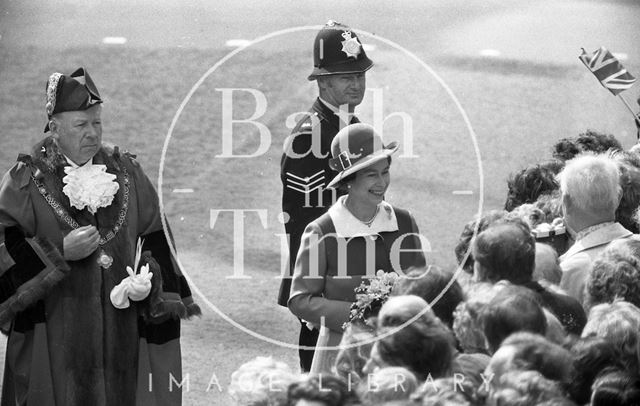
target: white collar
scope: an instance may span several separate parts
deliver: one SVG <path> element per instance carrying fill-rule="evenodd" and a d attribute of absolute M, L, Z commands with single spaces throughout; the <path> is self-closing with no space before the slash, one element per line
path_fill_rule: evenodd
<path fill-rule="evenodd" d="M 348 110 L 343 112 L 337 107 L 320 97 L 318 97 L 321 102 L 334 113 L 334 114 L 340 118 L 346 113 L 346 118 L 348 119 L 347 124 L 349 124 L 355 115 L 354 113 L 348 111 Z"/>
<path fill-rule="evenodd" d="M 344 205 L 344 201 L 347 196 L 345 195 L 339 198 L 334 205 L 329 208 L 328 213 L 334 225 L 337 236 L 345 238 L 376 235 L 382 232 L 392 232 L 398 230 L 398 225 L 395 213 L 391 205 L 385 201 L 379 202 L 377 214 L 370 226 L 366 225 L 355 217 Z"/>
<path fill-rule="evenodd" d="M 68 157 L 65 154 L 64 156 L 65 158 L 68 163 L 75 169 L 77 169 L 81 167 L 88 167 L 93 165 L 92 160 L 93 162 L 93 158 L 92 158 L 85 163 L 81 165 L 79 165 L 74 162 Z"/>

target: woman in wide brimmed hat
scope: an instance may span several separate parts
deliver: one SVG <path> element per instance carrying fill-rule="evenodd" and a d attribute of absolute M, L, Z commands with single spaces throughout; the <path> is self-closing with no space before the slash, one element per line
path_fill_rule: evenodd
<path fill-rule="evenodd" d="M 360 285 L 364 277 L 374 276 L 378 270 L 399 272 L 414 266 L 423 266 L 425 261 L 421 248 L 416 222 L 409 212 L 392 206 L 383 199 L 390 183 L 391 156 L 398 148 L 396 143 L 384 145 L 380 137 L 371 126 L 359 123 L 344 127 L 332 141 L 330 166 L 339 172 L 327 187 L 345 188 L 347 192 L 323 215 L 308 225 L 303 235 L 297 257 L 288 307 L 296 316 L 321 329 L 311 369 L 312 373 L 331 372 L 343 331 L 342 325 L 349 320 L 350 305 L 355 301 L 354 289 Z"/>

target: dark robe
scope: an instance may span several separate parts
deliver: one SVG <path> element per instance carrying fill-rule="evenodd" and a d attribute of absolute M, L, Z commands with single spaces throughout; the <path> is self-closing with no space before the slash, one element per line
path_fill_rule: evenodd
<path fill-rule="evenodd" d="M 176 383 L 181 382 L 180 319 L 200 312 L 192 300 L 190 290 L 171 255 L 161 222 L 157 193 L 133 156 L 103 146 L 93 159 L 93 164 L 105 164 L 108 172 L 116 175 L 119 189 L 110 206 L 98 209 L 95 215 L 72 207 L 62 190 L 65 160 L 49 137 L 35 147 L 33 156 L 21 156 L 18 163 L 4 176 L 0 188 L 0 325 L 8 337 L 2 397 L 2 405 L 181 405 L 181 391 Z M 154 274 L 151 294 L 144 301 L 134 302 L 127 309 L 115 309 L 109 298 L 110 291 L 127 276 L 126 267 L 133 266 L 138 238 L 144 239 L 142 264 L 147 263 Z M 65 261 L 62 257 L 64 236 L 72 230 L 73 221 L 79 226 L 94 225 L 108 241 L 92 254 L 79 261 Z M 97 261 L 101 249 L 114 259 L 109 269 L 101 267 Z M 170 392 L 169 383 L 173 377 L 176 382 Z"/>

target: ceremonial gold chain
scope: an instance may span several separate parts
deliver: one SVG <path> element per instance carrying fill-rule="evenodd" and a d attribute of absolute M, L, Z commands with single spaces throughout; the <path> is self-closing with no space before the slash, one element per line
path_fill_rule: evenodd
<path fill-rule="evenodd" d="M 118 219 L 112 230 L 109 230 L 105 236 L 100 235 L 99 244 L 101 247 L 114 238 L 120 230 L 125 221 L 128 209 L 129 197 L 129 179 L 128 174 L 125 168 L 123 168 L 123 182 L 124 186 L 123 201 L 122 207 L 118 215 Z M 37 179 L 32 174 L 31 177 L 39 192 L 50 206 L 56 215 L 73 229 L 79 228 L 80 226 L 74 218 L 69 215 L 69 214 L 59 202 L 55 200 L 47 190 L 44 184 Z"/>

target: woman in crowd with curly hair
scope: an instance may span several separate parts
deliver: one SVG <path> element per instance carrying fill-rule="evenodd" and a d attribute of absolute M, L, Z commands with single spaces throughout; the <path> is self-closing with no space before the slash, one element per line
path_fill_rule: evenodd
<path fill-rule="evenodd" d="M 587 337 L 592 335 L 604 338 L 610 341 L 621 354 L 621 358 L 626 368 L 631 371 L 640 371 L 640 309 L 629 302 L 621 301 L 615 301 L 612 303 L 605 303 L 594 306 L 590 311 L 587 323 L 582 333 L 582 337 Z"/>
<path fill-rule="evenodd" d="M 614 241 L 596 258 L 588 276 L 585 292 L 585 307 L 589 308 L 600 303 L 610 303 L 617 299 L 621 299 L 640 308 L 640 239 L 628 238 Z"/>

